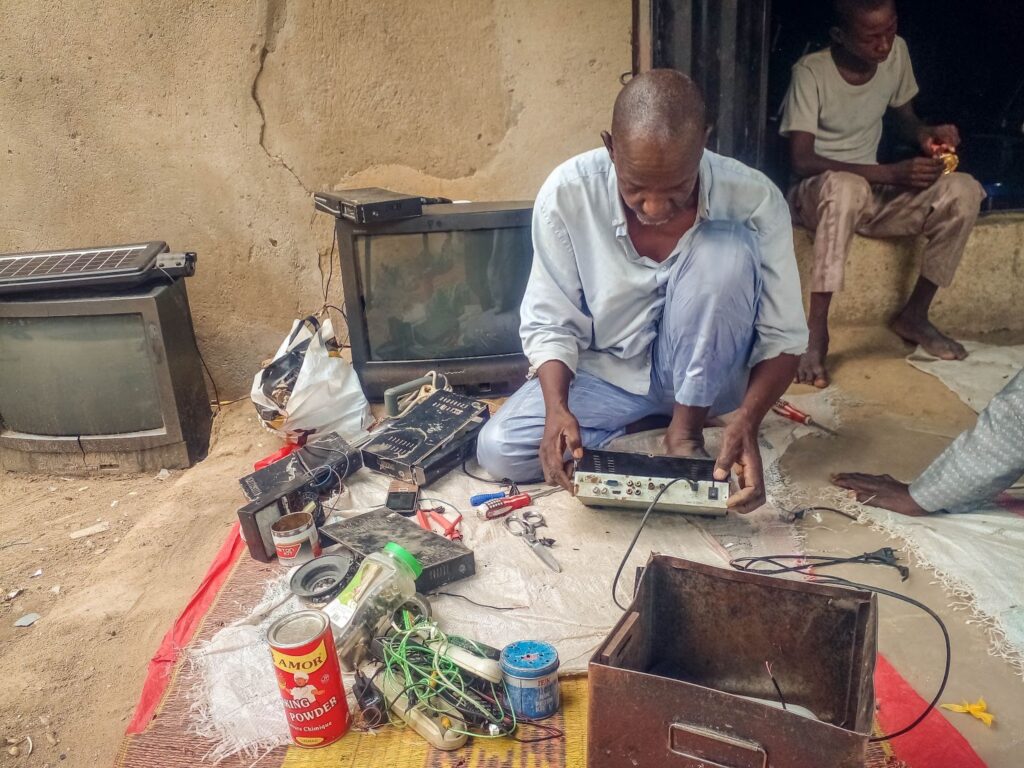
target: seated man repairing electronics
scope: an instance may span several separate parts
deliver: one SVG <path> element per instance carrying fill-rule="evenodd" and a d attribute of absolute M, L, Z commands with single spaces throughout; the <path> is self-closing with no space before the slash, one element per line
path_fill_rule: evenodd
<path fill-rule="evenodd" d="M 672 415 L 664 443 L 668 454 L 704 457 L 703 429 L 710 416 L 736 411 L 725 430 L 715 469 L 715 479 L 724 480 L 734 468 L 740 490 L 729 498 L 729 508 L 745 513 L 763 504 L 765 494 L 757 431 L 765 414 L 790 383 L 807 338 L 788 209 L 782 193 L 759 172 L 703 148 L 709 131 L 702 93 L 688 77 L 672 70 L 655 70 L 633 78 L 615 100 L 611 133 L 602 133 L 605 147 L 572 158 L 553 171 L 537 195 L 533 217 L 534 262 L 521 310 L 523 347 L 535 374 L 484 427 L 478 439 L 478 461 L 491 475 L 524 481 L 540 476 L 571 490 L 568 460 L 582 457 L 583 447 L 599 448 L 641 418 L 654 414 Z"/>
<path fill-rule="evenodd" d="M 1024 475 L 1024 371 L 1021 371 L 999 392 L 979 415 L 977 425 L 964 432 L 909 485 L 898 481 L 888 475 L 872 475 L 857 473 L 843 473 L 832 478 L 835 485 L 855 492 L 857 500 L 863 503 L 907 515 L 917 516 L 940 512 L 969 512 L 984 505 L 1009 488 Z"/>
<path fill-rule="evenodd" d="M 929 309 L 937 289 L 950 286 L 985 193 L 970 175 L 947 172 L 943 154 L 954 168 L 959 135 L 955 125 L 925 126 L 914 112 L 912 100 L 918 90 L 905 41 L 896 35 L 897 17 L 893 0 L 835 0 L 831 47 L 802 57 L 794 66 L 779 133 L 789 138 L 791 171 L 802 180 L 789 193 L 794 220 L 815 232 L 809 319 L 809 346 L 799 365 L 796 381 L 824 388 L 830 383 L 826 363 L 829 342 L 828 313 L 833 293 L 843 289 L 845 261 L 855 232 L 872 238 L 923 234 L 926 240 L 920 276 L 907 303 L 891 322 L 893 332 L 942 359 L 963 359 L 968 355 L 962 345 L 939 331 L 929 320 Z M 924 155 L 891 164 L 876 163 L 884 113 L 890 112 L 901 136 Z"/>

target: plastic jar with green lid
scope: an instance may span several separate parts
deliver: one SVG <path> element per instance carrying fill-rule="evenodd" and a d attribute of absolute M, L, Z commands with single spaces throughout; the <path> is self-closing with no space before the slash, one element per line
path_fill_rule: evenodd
<path fill-rule="evenodd" d="M 339 660 L 343 669 L 352 672 L 368 658 L 370 643 L 378 627 L 405 603 L 412 599 L 416 592 L 415 582 L 422 572 L 422 566 L 412 554 L 396 543 L 390 541 L 382 551 L 367 556 L 350 582 L 342 589 L 341 593 L 324 608 L 333 625 Z"/>

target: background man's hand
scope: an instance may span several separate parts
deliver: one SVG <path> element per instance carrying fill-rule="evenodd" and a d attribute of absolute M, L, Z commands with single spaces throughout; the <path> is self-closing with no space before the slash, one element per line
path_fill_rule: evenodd
<path fill-rule="evenodd" d="M 930 156 L 936 156 L 943 152 L 956 150 L 960 143 L 960 136 L 956 126 L 949 124 L 934 126 L 929 126 L 922 128 L 920 136 L 920 143 L 923 151 Z"/>
<path fill-rule="evenodd" d="M 572 494 L 573 490 L 572 479 L 569 475 L 564 457 L 567 450 L 574 459 L 581 459 L 583 455 L 582 443 L 578 421 L 568 409 L 561 409 L 554 412 L 548 412 L 545 419 L 545 427 L 539 452 L 544 478 L 547 483 L 560 485 Z"/>
<path fill-rule="evenodd" d="M 735 419 L 725 429 L 721 447 L 714 470 L 715 479 L 721 481 L 728 479 L 730 470 L 734 470 L 740 490 L 729 497 L 727 504 L 728 509 L 744 514 L 755 510 L 764 504 L 766 500 L 762 464 L 758 442 L 758 427 L 746 420 Z"/>
<path fill-rule="evenodd" d="M 891 173 L 891 183 L 895 185 L 923 189 L 929 187 L 939 179 L 945 166 L 943 161 L 937 157 L 915 157 L 889 166 Z"/>

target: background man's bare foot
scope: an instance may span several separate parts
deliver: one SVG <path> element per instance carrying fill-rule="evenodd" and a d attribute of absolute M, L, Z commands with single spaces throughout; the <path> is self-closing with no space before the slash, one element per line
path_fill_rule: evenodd
<path fill-rule="evenodd" d="M 910 516 L 920 516 L 930 514 L 917 504 L 909 492 L 909 486 L 888 475 L 874 475 L 859 473 L 843 473 L 832 476 L 831 482 L 838 487 L 854 491 L 858 502 Z"/>
<path fill-rule="evenodd" d="M 903 312 L 894 319 L 890 326 L 895 333 L 908 342 L 919 344 L 924 350 L 938 358 L 948 360 L 964 360 L 968 355 L 966 349 L 957 341 L 939 331 L 927 318 L 923 319 Z"/>
<path fill-rule="evenodd" d="M 822 345 L 810 344 L 807 351 L 801 356 L 794 382 L 812 385 L 818 388 L 825 388 L 829 386 L 830 380 L 825 364 L 827 352 L 827 341 Z"/>
<path fill-rule="evenodd" d="M 709 458 L 709 455 L 705 449 L 703 437 L 687 437 L 675 435 L 670 431 L 664 436 L 664 444 L 667 454 L 675 456 L 694 458 Z"/>

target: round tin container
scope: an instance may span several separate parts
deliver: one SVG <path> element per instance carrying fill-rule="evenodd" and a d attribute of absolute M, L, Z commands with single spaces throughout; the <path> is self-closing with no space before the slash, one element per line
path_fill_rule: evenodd
<path fill-rule="evenodd" d="M 302 564 L 321 554 L 318 533 L 311 513 L 303 511 L 288 514 L 275 521 L 270 529 L 278 560 L 282 565 L 289 566 Z"/>
<path fill-rule="evenodd" d="M 537 641 L 517 641 L 506 646 L 500 654 L 500 664 L 512 708 L 517 716 L 538 720 L 552 716 L 558 711 L 560 704 L 560 694 L 557 674 L 559 661 L 556 649 L 548 643 Z"/>
<path fill-rule="evenodd" d="M 295 744 L 302 747 L 324 747 L 336 741 L 348 731 L 349 713 L 330 622 L 325 614 L 316 610 L 303 610 L 278 619 L 268 630 L 268 639 L 290 731 Z"/>

